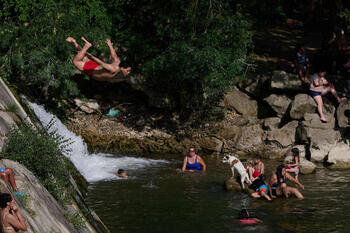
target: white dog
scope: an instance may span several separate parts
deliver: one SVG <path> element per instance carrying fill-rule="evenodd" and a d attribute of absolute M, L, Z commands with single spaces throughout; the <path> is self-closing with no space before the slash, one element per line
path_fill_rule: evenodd
<path fill-rule="evenodd" d="M 249 176 L 241 161 L 236 157 L 232 155 L 227 155 L 229 156 L 225 156 L 222 161 L 224 163 L 229 163 L 231 168 L 232 173 L 232 177 L 234 177 L 234 169 L 236 169 L 240 176 L 241 183 L 242 187 L 243 190 L 244 188 L 244 181 L 245 181 L 249 184 L 251 184 L 249 177 Z"/>

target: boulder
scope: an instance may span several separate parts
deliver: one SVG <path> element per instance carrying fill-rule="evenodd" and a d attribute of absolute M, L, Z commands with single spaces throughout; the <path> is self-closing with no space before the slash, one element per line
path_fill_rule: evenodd
<path fill-rule="evenodd" d="M 258 124 L 253 124 L 255 125 L 240 126 L 236 126 L 234 125 L 229 128 L 222 129 L 222 130 L 217 133 L 217 134 L 220 138 L 224 138 L 226 141 L 225 147 L 225 151 L 232 151 L 233 148 L 238 150 L 245 151 L 249 151 L 253 150 L 263 144 L 263 140 L 264 132 L 260 125 Z"/>
<path fill-rule="evenodd" d="M 249 189 L 248 186 L 248 184 L 245 184 L 245 186 L 243 190 L 240 183 L 237 179 L 237 177 L 231 177 L 225 181 L 225 184 L 226 190 L 230 191 L 239 192 L 244 192 L 251 193 L 255 191 Z"/>
<path fill-rule="evenodd" d="M 221 152 L 223 144 L 223 142 L 215 137 L 206 137 L 199 139 L 199 143 L 198 141 L 200 147 L 203 151 L 212 152 Z"/>
<path fill-rule="evenodd" d="M 262 96 L 266 94 L 266 88 L 267 90 L 270 86 L 270 77 L 269 77 L 265 75 L 256 75 L 256 73 L 248 73 L 245 80 L 242 81 L 239 85 L 239 87 L 252 95 L 257 96 Z"/>
<path fill-rule="evenodd" d="M 305 113 L 304 118 L 303 125 L 306 127 L 321 129 L 334 129 L 335 125 L 335 120 L 334 115 L 324 111 L 324 113 L 329 122 L 325 123 L 323 123 L 320 119 L 319 115 L 316 113 Z M 334 110 L 334 107 L 333 108 Z"/>
<path fill-rule="evenodd" d="M 278 117 L 282 117 L 286 112 L 291 102 L 291 99 L 284 95 L 280 95 L 272 94 L 271 95 L 264 99 L 271 107 L 276 113 L 277 113 Z"/>
<path fill-rule="evenodd" d="M 22 215 L 26 222 L 28 230 L 25 232 L 33 232 L 37 233 L 48 232 L 56 232 L 69 233 L 78 232 L 63 214 L 65 213 L 63 209 L 32 173 L 19 163 L 14 161 L 4 159 L 0 161 L 0 167 L 12 168 L 15 174 L 16 183 L 19 189 L 27 195 L 27 201 L 23 202 L 14 194 L 15 200 L 19 207 Z M 0 191 L 8 193 L 12 192 L 6 184 L 0 178 Z"/>
<path fill-rule="evenodd" d="M 305 154 L 303 157 L 300 153 L 300 162 L 299 167 L 301 175 L 302 174 L 310 174 L 314 172 L 316 168 L 316 165 L 313 163 L 305 159 Z M 286 157 L 284 161 L 286 163 L 293 161 L 293 157 L 294 156 L 290 155 Z"/>
<path fill-rule="evenodd" d="M 287 147 L 295 143 L 295 136 L 296 128 L 298 125 L 298 121 L 292 121 L 290 122 L 282 127 L 282 128 L 272 130 L 267 132 L 267 135 L 265 141 L 268 143 L 273 143 L 279 145 L 283 148 Z"/>
<path fill-rule="evenodd" d="M 297 95 L 296 95 L 291 105 L 290 113 L 290 117 L 293 119 L 299 120 L 304 118 L 305 113 L 315 113 L 317 109 L 317 105 L 313 99 L 313 98 L 306 94 L 299 94 Z"/>
<path fill-rule="evenodd" d="M 7 138 L 7 134 L 11 129 L 12 127 L 16 126 L 16 122 L 14 120 L 11 115 L 11 113 L 0 111 L 0 152 L 1 152 L 5 145 Z"/>
<path fill-rule="evenodd" d="M 268 130 L 272 130 L 277 129 L 280 123 L 281 119 L 277 117 L 271 117 L 269 118 L 265 118 L 263 121 L 263 125 L 264 129 Z"/>
<path fill-rule="evenodd" d="M 243 115 L 251 116 L 253 117 L 257 117 L 258 112 L 258 108 L 257 101 L 254 100 L 244 93 L 236 89 L 233 89 L 233 90 L 229 92 L 224 95 L 224 106 L 227 108 L 233 109 L 239 113 Z"/>
<path fill-rule="evenodd" d="M 100 107 L 98 103 L 96 101 L 92 100 L 88 102 L 86 102 L 75 97 L 74 102 L 79 109 L 86 113 L 100 112 Z"/>
<path fill-rule="evenodd" d="M 275 72 L 274 70 L 271 80 L 271 88 L 276 89 L 286 90 L 290 90 L 301 91 L 301 89 L 302 83 L 297 74 L 286 73 L 285 71 L 276 70 Z"/>
<path fill-rule="evenodd" d="M 346 100 L 341 102 L 338 107 L 337 110 L 337 119 L 339 127 L 349 127 L 350 125 L 350 117 L 350 99 L 348 99 Z"/>
<path fill-rule="evenodd" d="M 332 169 L 345 169 L 350 168 L 350 149 L 349 145 L 342 142 L 341 143 L 337 143 L 330 151 L 328 155 L 328 159 L 327 162 L 331 164 L 330 167 Z"/>
<path fill-rule="evenodd" d="M 311 160 L 314 161 L 323 161 L 323 159 L 335 145 L 341 138 L 340 132 L 338 131 L 333 130 L 329 129 L 329 130 L 313 128 L 306 127 L 306 130 L 311 143 L 310 148 L 311 156 Z"/>

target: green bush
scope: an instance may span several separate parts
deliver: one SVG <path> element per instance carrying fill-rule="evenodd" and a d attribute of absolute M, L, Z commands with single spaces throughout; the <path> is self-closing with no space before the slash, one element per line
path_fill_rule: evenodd
<path fill-rule="evenodd" d="M 66 192 L 69 190 L 70 184 L 69 174 L 75 174 L 71 164 L 63 154 L 69 152 L 67 148 L 69 144 L 69 140 L 65 140 L 55 132 L 47 133 L 52 124 L 51 122 L 47 127 L 35 130 L 30 126 L 23 124 L 18 127 L 12 129 L 9 135 L 9 141 L 2 157 L 9 159 L 18 161 L 34 174 L 55 198 L 62 203 L 66 200 L 68 196 Z"/>

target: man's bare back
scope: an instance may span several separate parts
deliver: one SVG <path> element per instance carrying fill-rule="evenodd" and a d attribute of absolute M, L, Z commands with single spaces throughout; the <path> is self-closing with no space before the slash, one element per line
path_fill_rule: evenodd
<path fill-rule="evenodd" d="M 85 43 L 83 48 L 80 48 L 75 39 L 71 37 L 67 37 L 66 41 L 74 45 L 78 52 L 76 56 L 74 57 L 73 62 L 77 69 L 93 78 L 98 81 L 104 81 L 113 82 L 124 81 L 119 77 L 125 77 L 131 72 L 131 67 L 124 68 L 119 66 L 120 64 L 120 60 L 115 51 L 112 42 L 107 38 L 106 42 L 110 50 L 111 55 L 113 62 L 111 63 L 106 63 L 86 51 L 93 45 L 83 37 L 81 38 Z"/>

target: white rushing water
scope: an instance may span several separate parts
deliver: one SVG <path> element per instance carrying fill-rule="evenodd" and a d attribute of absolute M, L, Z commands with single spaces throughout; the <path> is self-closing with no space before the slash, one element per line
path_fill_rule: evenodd
<path fill-rule="evenodd" d="M 156 160 L 123 156 L 125 157 L 116 157 L 111 154 L 99 153 L 91 154 L 88 152 L 86 144 L 81 137 L 68 130 L 66 126 L 54 115 L 46 111 L 43 106 L 33 103 L 28 103 L 31 108 L 44 126 L 48 125 L 52 119 L 55 121 L 53 125 L 50 129 L 50 131 L 55 131 L 66 139 L 70 139 L 72 143 L 69 147 L 70 151 L 66 156 L 70 158 L 71 161 L 88 182 L 95 182 L 105 180 L 117 179 L 116 174 L 119 168 L 127 170 L 144 168 L 167 162 L 166 160 Z"/>

